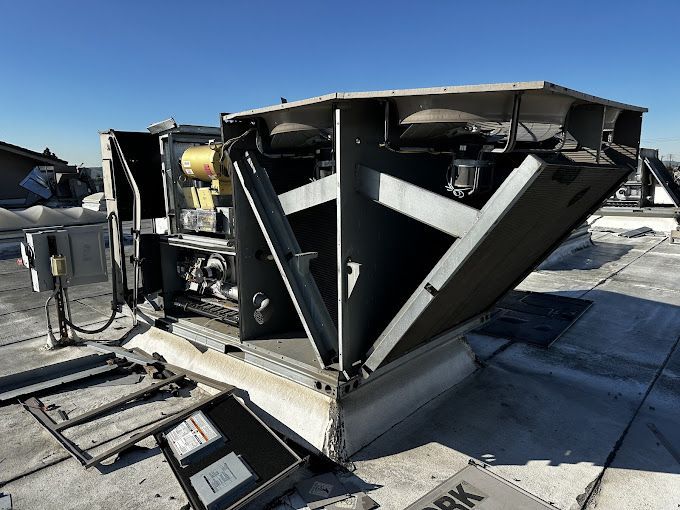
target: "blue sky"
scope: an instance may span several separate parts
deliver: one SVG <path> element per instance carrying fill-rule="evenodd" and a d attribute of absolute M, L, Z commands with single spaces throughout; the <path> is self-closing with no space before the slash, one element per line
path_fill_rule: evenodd
<path fill-rule="evenodd" d="M 289 1 L 285 2 L 243 1 L 30 1 L 0 0 L 0 51 L 0 140 L 41 150 L 46 146 L 73 164 L 100 165 L 98 131 L 106 129 L 143 130 L 150 123 L 172 116 L 180 123 L 217 125 L 219 111 L 236 111 L 279 102 L 280 95 L 292 100 L 334 91 L 384 89 L 514 81 L 546 80 L 604 97 L 649 107 L 643 127 L 643 144 L 680 157 L 680 1 L 635 1 L 409 1 L 371 2 Z"/>

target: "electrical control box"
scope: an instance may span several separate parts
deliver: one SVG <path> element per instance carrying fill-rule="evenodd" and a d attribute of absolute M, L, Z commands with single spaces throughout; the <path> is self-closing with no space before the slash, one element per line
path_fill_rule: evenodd
<path fill-rule="evenodd" d="M 195 510 L 213 510 L 260 509 L 298 482 L 302 458 L 234 396 L 230 394 L 209 403 L 178 425 L 154 435 L 168 463 Z"/>
<path fill-rule="evenodd" d="M 176 426 L 166 434 L 166 438 L 173 453 L 182 467 L 186 467 L 190 462 L 194 461 L 199 457 L 213 451 L 215 447 L 224 441 L 224 437 L 203 413 L 199 411 L 188 418 Z"/>
<path fill-rule="evenodd" d="M 38 292 L 54 290 L 54 277 L 52 273 L 51 260 L 51 255 L 70 255 L 70 247 L 67 234 L 65 230 L 43 230 L 37 229 L 25 231 L 25 238 L 21 245 L 22 262 L 25 267 L 29 268 L 31 278 L 32 290 Z"/>
<path fill-rule="evenodd" d="M 256 476 L 246 464 L 241 457 L 232 452 L 192 476 L 190 480 L 199 497 L 208 510 L 218 510 L 225 502 L 244 493 L 257 480 Z"/>
<path fill-rule="evenodd" d="M 22 261 L 24 266 L 30 269 L 32 288 L 35 292 L 54 290 L 54 276 L 52 268 L 52 257 L 64 258 L 66 267 L 65 275 L 61 276 L 63 287 L 69 287 L 107 281 L 108 275 L 105 250 L 104 229 L 102 225 L 85 225 L 59 228 L 25 230 L 25 240 L 21 244 Z"/>

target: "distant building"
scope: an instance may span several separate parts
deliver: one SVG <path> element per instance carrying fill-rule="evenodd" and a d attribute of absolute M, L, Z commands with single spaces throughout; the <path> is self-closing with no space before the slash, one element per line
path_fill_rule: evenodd
<path fill-rule="evenodd" d="M 0 141 L 0 207 L 20 207 L 30 202 L 30 192 L 19 184 L 35 166 L 47 166 L 54 167 L 57 172 L 72 172 L 76 169 L 69 170 L 68 162 L 58 158 L 51 153 L 40 153 L 5 142 Z"/>
<path fill-rule="evenodd" d="M 103 179 L 103 170 L 101 166 L 99 167 L 89 167 L 81 168 L 81 173 L 85 173 L 88 177 L 91 186 L 95 192 L 104 192 Z"/>

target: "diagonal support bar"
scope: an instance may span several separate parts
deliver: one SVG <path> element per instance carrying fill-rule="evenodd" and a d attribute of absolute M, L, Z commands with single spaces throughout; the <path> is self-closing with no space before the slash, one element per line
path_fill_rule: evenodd
<path fill-rule="evenodd" d="M 337 179 L 335 175 L 331 175 L 326 177 L 319 179 L 279 195 L 279 200 L 285 214 L 288 215 L 331 201 L 336 199 L 337 193 Z"/>
<path fill-rule="evenodd" d="M 474 255 L 476 249 L 494 227 L 508 212 L 539 175 L 545 164 L 542 160 L 534 156 L 528 156 L 520 166 L 508 177 L 480 211 L 479 218 L 467 234 L 455 242 L 443 256 L 377 339 L 372 348 L 366 361 L 362 367 L 364 374 L 368 375 L 377 369 L 386 359 L 402 338 L 430 304 L 439 290 L 454 277 L 467 259 Z"/>
<path fill-rule="evenodd" d="M 319 362 L 324 367 L 331 363 L 338 351 L 338 337 L 337 330 L 323 301 L 317 285 L 309 269 L 309 260 L 312 254 L 302 252 L 266 172 L 247 151 L 244 158 L 234 162 L 234 169 L 241 184 L 244 192 L 274 259 L 305 330 L 312 343 Z"/>
<path fill-rule="evenodd" d="M 360 165 L 357 170 L 357 191 L 368 198 L 380 204 L 455 237 L 459 238 L 466 234 L 479 217 L 479 210 L 445 197 L 385 173 L 380 172 Z"/>

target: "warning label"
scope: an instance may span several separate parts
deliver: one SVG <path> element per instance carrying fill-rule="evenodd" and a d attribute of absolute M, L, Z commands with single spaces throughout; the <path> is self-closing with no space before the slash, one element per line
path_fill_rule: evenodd
<path fill-rule="evenodd" d="M 168 441 L 178 455 L 182 457 L 191 453 L 210 441 L 220 436 L 215 429 L 208 421 L 203 414 L 199 412 L 194 414 L 171 430 L 166 437 Z"/>

